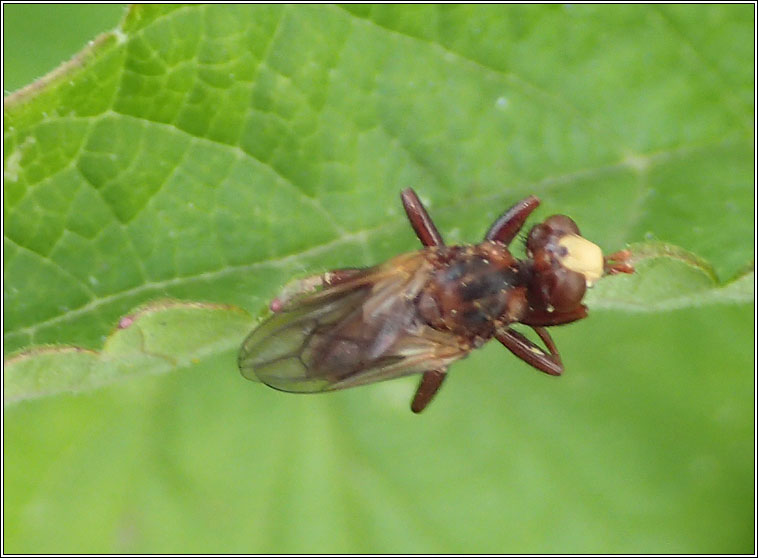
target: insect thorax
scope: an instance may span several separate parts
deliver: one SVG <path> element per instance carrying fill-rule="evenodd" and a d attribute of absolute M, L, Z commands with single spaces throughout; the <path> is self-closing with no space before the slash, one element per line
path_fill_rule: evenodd
<path fill-rule="evenodd" d="M 419 316 L 434 329 L 451 332 L 474 341 L 478 338 L 486 340 L 493 335 L 496 321 L 507 323 L 516 321 L 523 310 L 524 290 L 518 283 L 518 262 L 502 244 L 486 242 L 478 245 L 443 247 L 435 248 L 433 254 L 435 269 L 417 298 Z"/>

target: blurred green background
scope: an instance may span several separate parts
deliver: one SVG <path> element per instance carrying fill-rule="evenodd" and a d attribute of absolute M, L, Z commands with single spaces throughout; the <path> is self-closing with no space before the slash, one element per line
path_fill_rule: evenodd
<path fill-rule="evenodd" d="M 61 395 L 8 406 L 4 412 L 5 552 L 137 552 L 738 553 L 754 552 L 753 305 L 710 305 L 649 314 L 607 309 L 555 333 L 568 372 L 558 381 L 528 369 L 500 347 L 491 345 L 455 366 L 445 388 L 423 416 L 412 416 L 407 407 L 416 381 L 408 379 L 323 396 L 293 397 L 240 380 L 232 351 L 171 374 L 144 376 L 78 395 Z M 567 175 L 571 188 L 548 190 L 546 205 L 554 210 L 568 204 L 606 245 L 654 238 L 674 242 L 709 258 L 725 280 L 747 262 L 751 241 L 742 233 L 730 250 L 718 239 L 717 205 L 703 193 L 684 214 L 666 193 L 667 184 L 728 176 L 739 200 L 750 200 L 742 169 L 750 167 L 749 130 L 736 128 L 737 151 L 727 142 L 711 148 L 698 127 L 719 126 L 684 114 L 666 149 L 694 145 L 681 159 L 651 178 L 662 195 L 650 202 L 650 214 L 672 219 L 646 220 L 643 210 L 623 236 L 611 238 L 618 217 L 598 211 L 606 182 L 624 185 L 624 177 L 571 175 L 558 164 L 549 171 L 530 159 L 533 142 L 510 138 L 507 148 L 524 157 L 524 183 Z M 98 33 L 114 28 L 124 10 L 121 6 L 4 5 L 5 91 L 11 91 L 67 60 Z M 479 172 L 469 152 L 482 151 L 472 138 L 493 133 L 484 119 L 476 130 L 444 130 L 439 138 L 413 138 L 411 109 L 395 112 L 398 134 L 393 140 L 415 155 L 430 200 L 444 200 L 431 208 L 443 231 L 455 240 L 476 238 L 508 196 L 486 201 L 486 176 L 471 187 L 479 197 L 463 208 L 451 203 L 466 176 Z M 651 17 L 654 39 L 663 27 L 687 59 L 703 62 L 704 105 L 714 102 L 709 88 L 743 59 L 709 58 L 711 52 L 730 53 L 726 36 L 712 52 L 691 30 L 751 16 L 749 11 L 692 10 Z M 372 21 L 370 33 L 386 32 L 412 60 L 419 43 L 463 74 L 485 74 L 485 80 L 519 83 L 522 74 L 483 68 L 465 44 L 441 47 L 425 38 L 414 44 L 416 29 L 426 30 L 430 19 L 422 8 L 355 15 Z M 349 265 L 351 256 L 337 252 L 256 280 L 265 287 L 246 298 L 225 284 L 164 294 L 239 304 L 255 315 L 285 277 L 320 265 Z M 379 203 L 397 203 L 397 177 L 384 175 L 383 150 L 364 181 L 378 186 L 334 211 L 348 228 Z M 389 230 L 363 240 L 377 260 L 415 244 L 395 212 Z M 514 11 L 507 31 L 518 37 L 541 16 L 553 22 L 557 7 L 543 7 L 534 12 Z M 98 348 L 114 321 L 92 327 L 79 341 L 77 329 L 60 333 L 60 340 Z M 650 122 L 629 144 L 658 148 L 668 123 Z M 684 72 L 645 100 L 653 105 L 669 93 L 675 100 L 692 82 Z M 568 80 L 560 44 L 535 63 L 556 69 L 555 78 Z M 621 112 L 610 138 L 598 134 L 598 143 L 610 143 L 625 123 L 637 121 L 637 114 Z M 467 27 L 473 38 L 492 32 L 484 16 Z M 726 101 L 737 121 L 745 121 L 743 97 Z M 405 99 L 405 83 L 386 85 L 388 98 Z M 591 57 L 599 79 L 619 70 Z M 533 98 L 560 106 L 549 90 L 533 90 Z M 546 139 L 546 151 L 567 141 L 567 134 Z M 449 163 L 459 174 L 449 177 L 433 172 Z M 455 118 L 459 99 L 452 93 L 446 109 Z M 580 89 L 591 84 L 565 83 L 555 86 Z M 645 66 L 624 68 L 631 73 L 653 71 Z M 717 226 L 684 225 L 694 218 Z M 282 20 L 291 21 L 299 9 L 291 7 Z M 558 114 L 581 112 L 575 107 L 561 107 Z M 457 132 L 469 139 L 450 144 Z M 605 20 L 604 12 L 595 12 L 593 22 Z M 751 224 L 735 219 L 748 232 Z"/>

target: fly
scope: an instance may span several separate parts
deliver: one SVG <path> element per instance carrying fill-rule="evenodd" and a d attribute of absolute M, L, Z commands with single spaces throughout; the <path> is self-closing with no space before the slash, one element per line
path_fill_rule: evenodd
<path fill-rule="evenodd" d="M 581 303 L 586 290 L 604 275 L 634 272 L 629 251 L 619 251 L 605 258 L 598 246 L 582 237 L 576 223 L 565 215 L 553 215 L 530 229 L 526 242 L 526 259 L 518 260 L 507 249 L 539 202 L 534 195 L 517 202 L 493 223 L 482 242 L 475 245 L 447 246 L 417 195 L 410 187 L 400 194 L 408 219 L 424 248 L 414 253 L 403 254 L 371 268 L 345 268 L 306 278 L 285 289 L 270 305 L 273 314 L 250 333 L 240 348 L 238 363 L 243 376 L 282 391 L 304 393 L 331 391 L 414 374 L 423 374 L 410 407 L 417 414 L 429 404 L 445 379 L 449 365 L 494 338 L 526 363 L 547 374 L 560 376 L 564 368 L 559 352 L 546 328 L 573 322 L 587 317 L 587 307 Z M 544 344 L 544 349 L 511 327 L 519 323 L 531 327 Z"/>

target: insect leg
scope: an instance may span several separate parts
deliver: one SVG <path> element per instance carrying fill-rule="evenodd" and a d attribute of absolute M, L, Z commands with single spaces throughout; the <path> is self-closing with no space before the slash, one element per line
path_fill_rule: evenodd
<path fill-rule="evenodd" d="M 564 369 L 558 350 L 549 333 L 543 327 L 532 327 L 548 348 L 548 353 L 520 333 L 510 328 L 499 331 L 495 334 L 495 338 L 499 341 L 516 356 L 537 369 L 550 375 L 560 375 Z"/>
<path fill-rule="evenodd" d="M 587 317 L 587 306 L 581 305 L 573 310 L 565 312 L 550 312 L 542 310 L 531 310 L 525 315 L 519 319 L 520 323 L 533 327 L 542 326 L 546 327 L 570 323 Z"/>
<path fill-rule="evenodd" d="M 508 246 L 515 236 L 516 236 L 531 212 L 536 209 L 540 202 L 537 197 L 532 195 L 518 202 L 500 216 L 493 224 L 485 236 L 485 240 L 498 241 Z"/>
<path fill-rule="evenodd" d="M 420 200 L 412 188 L 407 188 L 401 192 L 401 197 L 403 205 L 409 220 L 418 238 L 425 247 L 434 246 L 444 246 L 444 241 Z"/>
<path fill-rule="evenodd" d="M 269 306 L 270 310 L 275 313 L 280 311 L 292 298 L 298 295 L 314 292 L 319 288 L 337 285 L 350 279 L 363 270 L 362 268 L 343 268 L 312 276 L 297 280 L 286 286 L 278 296 L 272 300 Z"/>
<path fill-rule="evenodd" d="M 431 370 L 424 373 L 418 387 L 411 404 L 411 410 L 415 413 L 419 413 L 425 409 L 440 388 L 442 383 L 446 377 L 446 370 Z"/>

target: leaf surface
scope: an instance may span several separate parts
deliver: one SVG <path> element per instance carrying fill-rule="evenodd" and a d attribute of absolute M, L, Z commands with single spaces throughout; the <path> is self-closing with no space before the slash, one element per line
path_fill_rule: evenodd
<path fill-rule="evenodd" d="M 751 306 L 754 299 L 752 13 L 748 6 L 168 6 L 133 6 L 121 24 L 50 75 L 5 98 L 4 292 L 5 413 L 8 552 L 749 552 L 752 547 Z M 407 412 L 413 380 L 393 382 L 321 397 L 286 396 L 243 381 L 236 370 L 236 348 L 278 290 L 291 279 L 333 268 L 368 265 L 417 247 L 397 198 L 407 185 L 417 189 L 448 243 L 476 241 L 505 207 L 531 193 L 543 200 L 536 217 L 568 213 L 608 253 L 631 243 L 639 273 L 602 281 L 590 296 L 591 318 L 555 332 L 568 372 L 559 382 L 533 374 L 499 347 L 490 346 L 456 366 L 438 401 L 420 419 Z"/>

